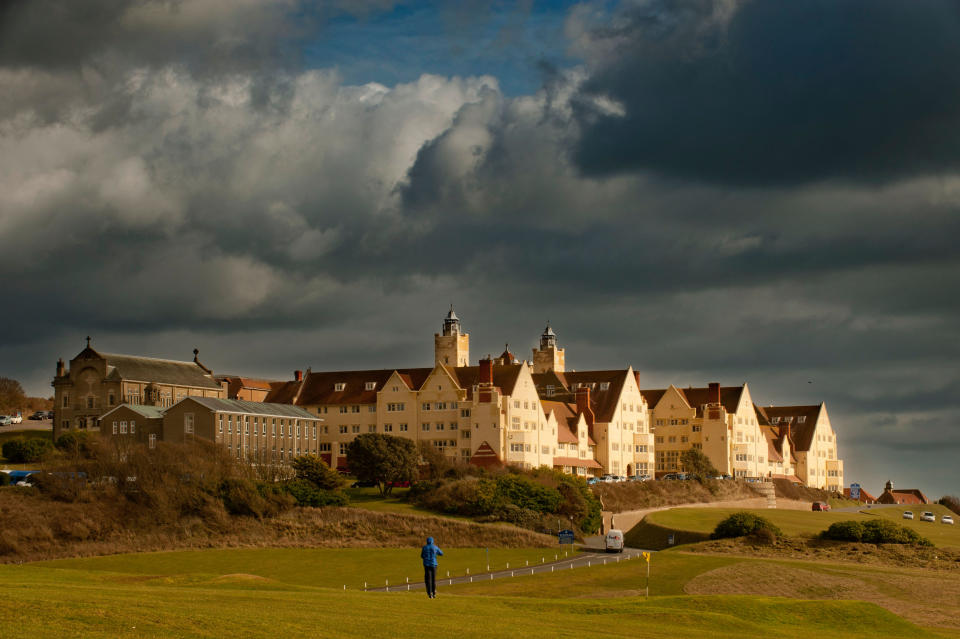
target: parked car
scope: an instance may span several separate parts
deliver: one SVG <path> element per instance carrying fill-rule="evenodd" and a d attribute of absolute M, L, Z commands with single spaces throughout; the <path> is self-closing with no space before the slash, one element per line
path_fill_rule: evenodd
<path fill-rule="evenodd" d="M 590 485 L 594 485 L 600 483 L 601 483 L 601 479 L 597 477 L 591 477 L 587 479 L 587 484 Z"/>
<path fill-rule="evenodd" d="M 47 414 L 46 411 L 36 411 L 27 418 L 30 420 L 42 420 L 47 418 Z"/>
<path fill-rule="evenodd" d="M 17 413 L 17 414 L 11 416 L 11 420 L 13 424 L 18 424 L 22 423 L 23 419 L 21 414 Z"/>
<path fill-rule="evenodd" d="M 830 511 L 830 506 L 828 502 L 817 501 L 812 503 L 812 511 L 818 511 L 823 512 Z"/>
<path fill-rule="evenodd" d="M 409 488 L 411 484 L 411 481 L 402 480 L 404 481 L 399 481 L 387 482 L 387 486 L 391 488 L 396 488 L 400 487 L 405 488 Z"/>
<path fill-rule="evenodd" d="M 5 425 L 9 425 L 13 423 L 12 418 L 12 417 L 5 415 L 0 415 L 0 426 Z"/>
<path fill-rule="evenodd" d="M 609 474 L 605 474 L 600 477 L 600 481 L 606 483 L 611 483 L 615 481 L 614 475 Z"/>
<path fill-rule="evenodd" d="M 921 518 L 920 516 L 921 521 L 936 522 L 936 518 L 933 512 L 926 511 L 921 513 Z"/>
<path fill-rule="evenodd" d="M 904 511 L 902 517 L 904 519 L 914 520 L 914 515 L 912 511 Z"/>
<path fill-rule="evenodd" d="M 55 415 L 55 412 L 52 410 L 46 412 L 46 418 L 49 419 L 53 419 Z"/>
<path fill-rule="evenodd" d="M 945 515 L 941 517 L 941 522 L 944 524 L 948 524 L 953 525 L 954 523 L 952 516 L 948 515 Z"/>
<path fill-rule="evenodd" d="M 652 479 L 651 475 L 647 474 L 639 474 L 628 477 L 628 480 L 633 481 L 643 482 L 648 481 Z"/>
<path fill-rule="evenodd" d="M 364 480 L 357 480 L 351 484 L 351 488 L 372 487 L 376 486 L 376 482 L 372 481 Z"/>
<path fill-rule="evenodd" d="M 624 545 L 623 535 L 622 530 L 612 529 L 607 532 L 605 539 L 605 548 L 606 552 L 617 552 L 622 553 Z"/>

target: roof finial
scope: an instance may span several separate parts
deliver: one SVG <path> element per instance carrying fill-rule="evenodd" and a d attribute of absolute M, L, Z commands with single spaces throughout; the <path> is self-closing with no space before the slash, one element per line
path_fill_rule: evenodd
<path fill-rule="evenodd" d="M 86 343 L 87 348 L 90 348 L 91 338 L 92 337 L 88 336 L 86 338 L 87 345 Z"/>
<path fill-rule="evenodd" d="M 198 357 L 199 351 L 197 348 L 194 348 L 193 350 L 194 358 L 196 359 Z"/>

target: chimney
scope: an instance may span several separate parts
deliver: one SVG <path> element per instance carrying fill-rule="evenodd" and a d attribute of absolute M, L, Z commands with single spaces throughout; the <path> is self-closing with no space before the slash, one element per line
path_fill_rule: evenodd
<path fill-rule="evenodd" d="M 791 422 L 787 421 L 781 423 L 779 428 L 780 432 L 780 436 L 785 439 L 789 439 L 791 436 Z"/>
<path fill-rule="evenodd" d="M 594 414 L 590 405 L 590 388 L 587 386 L 581 386 L 576 391 L 576 403 L 578 412 L 584 415 L 587 424 L 592 433 L 594 423 Z"/>
<path fill-rule="evenodd" d="M 294 373 L 294 380 L 300 382 L 298 381 L 302 381 L 303 377 L 303 371 L 301 370 L 295 370 Z"/>
<path fill-rule="evenodd" d="M 720 394 L 720 384 L 716 382 L 712 382 L 708 384 L 707 404 L 715 404 L 719 405 L 721 403 Z"/>
<path fill-rule="evenodd" d="M 489 357 L 479 360 L 479 369 L 478 384 L 493 386 L 493 370 L 492 372 L 493 362 Z"/>
<path fill-rule="evenodd" d="M 62 358 L 57 360 L 56 369 L 56 377 L 63 377 L 65 374 L 65 366 L 64 362 Z"/>
<path fill-rule="evenodd" d="M 635 379 L 638 389 L 640 389 L 641 388 L 639 372 L 638 371 L 634 371 L 634 375 Z"/>

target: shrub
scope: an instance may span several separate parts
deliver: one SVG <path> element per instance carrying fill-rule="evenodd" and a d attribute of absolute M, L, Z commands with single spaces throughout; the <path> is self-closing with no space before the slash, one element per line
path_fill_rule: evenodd
<path fill-rule="evenodd" d="M 841 541 L 859 542 L 863 540 L 864 532 L 864 527 L 862 523 L 858 521 L 851 520 L 832 523 L 822 535 L 824 538 Z"/>
<path fill-rule="evenodd" d="M 326 490 L 334 490 L 340 488 L 342 484 L 342 480 L 339 474 L 333 470 L 319 457 L 313 454 L 307 454 L 294 459 L 291 464 L 295 472 L 296 478 L 306 480 L 312 483 L 318 488 Z"/>
<path fill-rule="evenodd" d="M 334 491 L 317 488 L 313 483 L 303 479 L 294 479 L 285 483 L 285 489 L 295 500 L 298 506 L 320 507 L 332 505 L 337 506 L 343 506 L 348 503 L 348 499 L 344 493 L 340 491 Z"/>
<path fill-rule="evenodd" d="M 89 432 L 84 431 L 67 431 L 60 435 L 54 443 L 55 448 L 63 453 L 77 457 L 88 457 L 91 453 L 93 447 Z"/>
<path fill-rule="evenodd" d="M 40 461 L 49 454 L 53 447 L 52 443 L 46 439 L 35 438 L 26 440 L 22 439 L 15 439 L 5 442 L 2 447 L 3 456 L 11 463 L 30 463 Z"/>
<path fill-rule="evenodd" d="M 924 538 L 911 528 L 904 527 L 885 519 L 873 519 L 863 522 L 850 520 L 834 523 L 825 531 L 821 534 L 822 538 L 840 541 L 860 542 L 876 544 L 882 544 L 886 543 L 928 546 L 933 545 L 930 541 Z"/>
<path fill-rule="evenodd" d="M 11 482 L 10 477 L 7 473 L 3 472 L 0 472 L 0 486 L 6 486 L 10 484 Z"/>
<path fill-rule="evenodd" d="M 260 518 L 268 511 L 267 503 L 258 490 L 254 482 L 244 479 L 226 479 L 221 482 L 219 493 L 224 506 L 228 513 L 236 515 L 249 516 Z"/>
<path fill-rule="evenodd" d="M 758 528 L 748 535 L 748 538 L 754 543 L 758 545 L 773 545 L 777 540 L 777 535 L 771 530 L 767 528 Z"/>
<path fill-rule="evenodd" d="M 779 528 L 765 518 L 746 511 L 742 511 L 733 514 L 718 523 L 711 537 L 715 539 L 729 538 L 746 536 L 762 529 L 769 531 L 774 537 L 780 537 L 782 533 Z"/>

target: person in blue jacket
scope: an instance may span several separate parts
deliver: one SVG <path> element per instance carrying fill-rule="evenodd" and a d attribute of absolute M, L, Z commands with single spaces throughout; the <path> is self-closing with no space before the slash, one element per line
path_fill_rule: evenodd
<path fill-rule="evenodd" d="M 423 562 L 425 587 L 428 597 L 432 598 L 436 598 L 436 575 L 438 564 L 437 556 L 443 556 L 443 552 L 439 547 L 435 545 L 433 537 L 426 538 L 426 545 L 421 548 L 421 558 Z"/>

